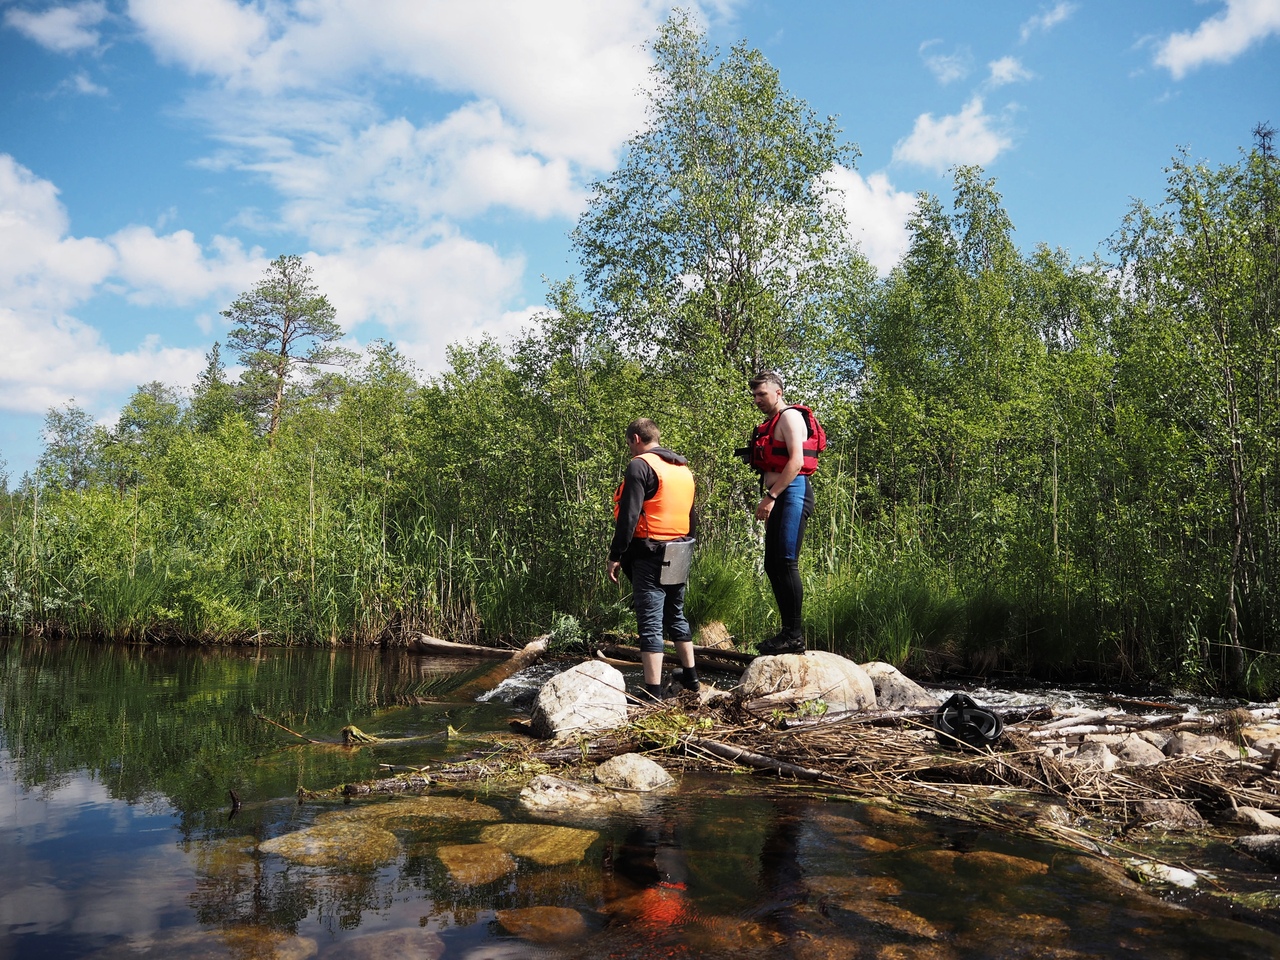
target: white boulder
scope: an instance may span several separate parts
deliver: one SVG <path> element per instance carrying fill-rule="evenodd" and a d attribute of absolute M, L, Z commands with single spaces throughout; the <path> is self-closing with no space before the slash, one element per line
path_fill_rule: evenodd
<path fill-rule="evenodd" d="M 832 653 L 821 651 L 810 651 L 804 654 L 787 654 L 775 656 L 760 656 L 751 662 L 741 679 L 741 691 L 745 699 L 773 701 L 780 706 L 819 701 L 825 703 L 828 713 L 852 712 L 874 708 L 877 704 L 875 687 L 870 677 L 858 664 Z"/>
<path fill-rule="evenodd" d="M 533 734 L 543 738 L 555 738 L 600 732 L 622 726 L 627 720 L 627 711 L 624 676 L 615 668 L 600 661 L 586 661 L 558 674 L 543 685 L 535 701 L 531 719 Z"/>

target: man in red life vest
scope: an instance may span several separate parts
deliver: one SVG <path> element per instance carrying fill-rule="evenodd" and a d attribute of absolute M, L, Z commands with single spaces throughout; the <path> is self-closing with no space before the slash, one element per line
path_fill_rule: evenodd
<path fill-rule="evenodd" d="M 749 450 L 750 463 L 762 476 L 762 494 L 754 515 L 766 523 L 764 569 L 770 581 L 781 619 L 781 631 L 758 646 L 761 655 L 805 652 L 802 624 L 803 587 L 797 563 L 806 525 L 814 507 L 813 489 L 809 477 L 817 467 L 817 455 L 825 445 L 825 436 L 809 408 L 786 405 L 783 380 L 779 374 L 765 370 L 748 381 L 754 404 L 768 419 L 755 429 Z"/>
<path fill-rule="evenodd" d="M 689 540 L 695 482 L 684 457 L 659 445 L 659 429 L 649 418 L 633 420 L 626 430 L 626 442 L 632 455 L 622 483 L 615 494 L 615 531 L 610 547 L 606 569 L 609 579 L 617 584 L 619 568 L 626 573 L 632 584 L 646 692 L 654 699 L 662 699 L 661 674 L 664 630 L 674 643 L 682 669 L 676 676 L 688 690 L 699 690 L 690 628 L 683 611 L 685 584 L 662 583 L 663 563 L 667 543 Z"/>

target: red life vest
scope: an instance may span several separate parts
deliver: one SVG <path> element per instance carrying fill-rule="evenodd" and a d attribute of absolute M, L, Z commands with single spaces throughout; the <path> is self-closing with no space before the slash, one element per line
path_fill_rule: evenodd
<path fill-rule="evenodd" d="M 799 475 L 811 475 L 817 470 L 819 454 L 827 448 L 827 438 L 825 432 L 811 408 L 798 404 L 785 407 L 766 422 L 755 427 L 749 447 L 751 456 L 750 465 L 759 472 L 780 472 L 785 469 L 789 458 L 786 446 L 780 439 L 775 440 L 773 435 L 782 414 L 789 409 L 797 410 L 803 415 L 807 428 L 807 436 L 802 446 L 803 460 Z"/>
<path fill-rule="evenodd" d="M 690 515 L 695 493 L 695 484 L 693 476 L 687 465 L 670 463 L 652 452 L 638 455 L 655 471 L 659 488 L 653 497 L 645 500 L 633 534 L 637 539 L 673 540 L 687 535 L 690 531 Z M 614 496 L 614 519 L 618 514 L 625 481 L 616 488 Z"/>

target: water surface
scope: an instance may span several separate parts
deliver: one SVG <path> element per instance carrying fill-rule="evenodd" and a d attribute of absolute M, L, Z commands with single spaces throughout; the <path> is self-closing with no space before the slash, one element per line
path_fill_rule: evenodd
<path fill-rule="evenodd" d="M 369 812 L 370 803 L 297 802 L 298 789 L 318 790 L 379 775 L 379 764 L 420 765 L 448 760 L 521 715 L 540 674 L 509 684 L 484 703 L 450 695 L 485 666 L 362 650 L 142 648 L 12 641 L 0 645 L 0 849 L 5 853 L 8 882 L 0 887 L 0 957 L 515 957 L 1116 957 L 1280 956 L 1280 937 L 1265 923 L 1154 896 L 1077 854 L 873 805 L 818 799 L 745 774 L 685 774 L 677 789 L 627 816 L 554 823 L 590 832 L 580 854 L 565 862 L 531 849 L 507 855 L 510 867 L 492 877 L 465 876 L 449 850 L 475 851 L 475 868 L 495 825 L 537 823 L 515 802 L 516 787 L 461 786 L 431 793 L 476 801 L 480 820 L 416 815 L 370 819 L 393 838 L 376 859 L 310 866 L 260 849 L 264 841 Z M 336 743 L 348 723 L 381 737 L 419 737 L 411 743 L 345 748 Z M 371 802 L 389 815 L 411 801 L 392 798 Z"/>

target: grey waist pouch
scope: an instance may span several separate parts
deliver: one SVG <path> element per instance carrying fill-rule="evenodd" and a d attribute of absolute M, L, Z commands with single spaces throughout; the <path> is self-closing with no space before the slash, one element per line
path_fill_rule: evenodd
<path fill-rule="evenodd" d="M 687 582 L 693 551 L 696 540 L 691 539 L 676 541 L 669 541 L 663 544 L 662 562 L 659 583 L 663 585 L 679 585 Z"/>

